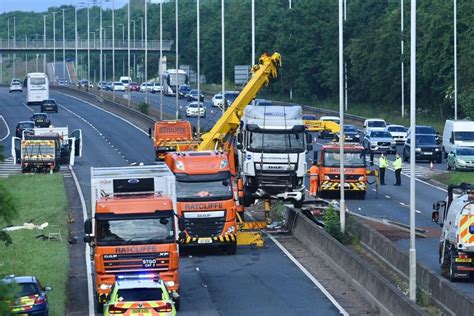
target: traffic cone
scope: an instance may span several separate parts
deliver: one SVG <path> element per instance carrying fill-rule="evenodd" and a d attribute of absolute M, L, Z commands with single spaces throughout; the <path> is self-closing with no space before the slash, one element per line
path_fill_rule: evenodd
<path fill-rule="evenodd" d="M 434 168 L 433 161 L 430 161 L 430 170 L 433 170 Z"/>

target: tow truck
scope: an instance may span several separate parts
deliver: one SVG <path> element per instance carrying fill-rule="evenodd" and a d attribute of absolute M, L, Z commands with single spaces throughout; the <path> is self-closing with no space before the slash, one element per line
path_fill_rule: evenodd
<path fill-rule="evenodd" d="M 368 176 L 373 176 L 378 191 L 378 174 L 376 170 L 369 170 L 366 165 L 366 157 L 364 147 L 358 144 L 344 143 L 344 169 L 345 173 L 344 186 L 344 190 L 355 195 L 360 199 L 364 199 L 367 191 L 367 187 L 369 183 Z M 330 193 L 340 194 L 340 154 L 339 143 L 332 142 L 324 144 L 319 152 L 315 151 L 314 156 L 314 160 L 318 162 L 318 167 L 319 171 L 318 178 L 318 195 L 321 197 Z"/>
<path fill-rule="evenodd" d="M 97 168 L 91 167 L 91 208 L 92 217 L 86 220 L 84 225 L 85 233 L 84 241 L 88 243 L 91 248 L 91 255 L 94 263 L 97 303 L 98 313 L 103 311 L 104 304 L 108 300 L 111 288 L 119 275 L 155 274 L 166 283 L 175 302 L 176 309 L 179 309 L 179 252 L 177 243 L 178 231 L 176 208 L 176 185 L 174 175 L 165 164 L 161 163 L 157 165 Z"/>
<path fill-rule="evenodd" d="M 222 248 L 229 254 L 235 254 L 237 249 L 237 243 L 236 230 L 237 226 L 236 211 L 236 204 L 234 199 L 231 170 L 227 153 L 220 151 L 175 152 L 166 156 L 165 161 L 176 176 L 177 184 L 177 195 L 178 215 L 184 224 L 184 235 L 180 240 L 180 244 L 193 246 L 206 245 L 216 245 Z"/>
<path fill-rule="evenodd" d="M 48 172 L 59 171 L 61 164 L 65 164 L 74 165 L 75 157 L 82 157 L 82 132 L 80 129 L 72 131 L 70 135 L 67 127 L 48 127 L 46 128 L 35 128 L 31 131 L 24 131 L 21 138 L 17 137 L 12 137 L 11 149 L 11 153 L 16 164 L 20 164 L 22 172 L 37 171 Z"/>
<path fill-rule="evenodd" d="M 192 145 L 193 135 L 193 131 L 191 123 L 189 121 L 179 120 L 173 121 L 159 121 L 154 124 L 154 139 L 155 161 L 164 161 L 165 155 L 169 152 L 189 150 Z"/>

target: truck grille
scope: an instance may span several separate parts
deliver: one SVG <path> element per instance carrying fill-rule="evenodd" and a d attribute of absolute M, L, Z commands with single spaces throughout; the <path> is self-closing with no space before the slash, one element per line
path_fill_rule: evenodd
<path fill-rule="evenodd" d="M 169 252 L 161 252 L 157 253 L 150 253 L 128 254 L 109 254 L 103 255 L 105 273 L 121 273 L 145 271 L 149 272 L 153 271 L 158 272 L 169 270 Z"/>
<path fill-rule="evenodd" d="M 363 175 L 345 174 L 345 180 L 350 181 L 358 181 L 358 179 Z M 340 179 L 340 175 L 338 174 L 327 174 L 330 180 L 338 180 Z"/>
<path fill-rule="evenodd" d="M 184 223 L 186 231 L 190 237 L 212 237 L 221 235 L 223 231 L 226 221 L 226 212 L 224 209 L 224 216 L 220 217 L 200 218 L 187 218 L 184 215 Z"/>
<path fill-rule="evenodd" d="M 294 172 L 286 171 L 272 171 L 266 170 L 264 171 L 256 170 L 256 179 L 260 186 L 265 187 L 284 187 L 293 188 L 294 182 L 296 178 Z"/>
<path fill-rule="evenodd" d="M 378 144 L 377 142 L 378 146 L 389 146 L 392 144 L 389 142 L 378 142 Z"/>

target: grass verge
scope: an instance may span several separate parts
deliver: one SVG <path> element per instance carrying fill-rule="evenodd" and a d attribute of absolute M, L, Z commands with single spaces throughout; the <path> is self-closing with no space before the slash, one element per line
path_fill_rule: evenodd
<path fill-rule="evenodd" d="M 464 172 L 458 171 L 454 171 L 450 172 L 436 175 L 433 176 L 433 179 L 447 185 L 451 184 L 470 183 L 474 183 L 474 173 L 468 171 Z"/>
<path fill-rule="evenodd" d="M 8 188 L 17 204 L 19 215 L 14 224 L 33 223 L 38 225 L 47 222 L 51 225 L 58 225 L 62 235 L 62 242 L 56 241 L 44 241 L 35 237 L 43 234 L 48 236 L 48 228 L 41 230 L 20 230 L 9 232 L 14 244 L 7 247 L 0 243 L 0 274 L 8 275 L 13 274 L 18 275 L 35 275 L 44 286 L 49 285 L 53 287 L 53 291 L 48 293 L 50 310 L 50 315 L 66 315 L 66 305 L 67 285 L 69 266 L 69 253 L 67 241 L 68 229 L 66 218 L 67 202 L 62 174 L 45 175 L 39 174 L 25 174 L 12 176 L 8 178 L 0 180 Z"/>

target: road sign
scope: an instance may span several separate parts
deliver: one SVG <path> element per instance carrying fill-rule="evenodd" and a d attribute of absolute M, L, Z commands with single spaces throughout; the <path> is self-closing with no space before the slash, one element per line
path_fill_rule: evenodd
<path fill-rule="evenodd" d="M 244 84 L 249 80 L 250 76 L 250 65 L 235 65 L 234 68 L 234 84 L 236 85 L 240 85 Z"/>

